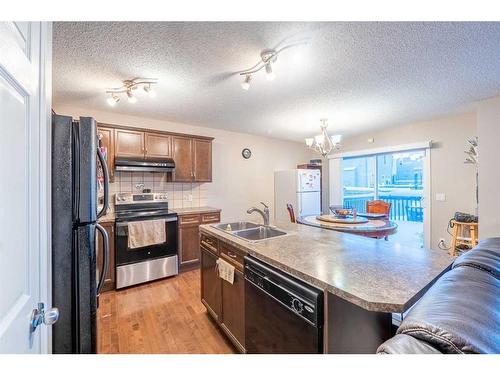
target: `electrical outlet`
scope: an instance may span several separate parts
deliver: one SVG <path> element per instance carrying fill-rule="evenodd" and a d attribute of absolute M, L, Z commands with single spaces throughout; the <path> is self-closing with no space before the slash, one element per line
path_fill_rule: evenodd
<path fill-rule="evenodd" d="M 436 201 L 446 201 L 446 195 L 443 193 L 436 193 Z"/>

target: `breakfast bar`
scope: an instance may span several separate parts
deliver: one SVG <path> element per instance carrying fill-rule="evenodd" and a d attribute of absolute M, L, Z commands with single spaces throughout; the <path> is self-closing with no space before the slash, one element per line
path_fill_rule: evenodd
<path fill-rule="evenodd" d="M 392 322 L 393 313 L 405 313 L 450 266 L 453 260 L 447 253 L 439 251 L 404 247 L 389 242 L 303 225 L 288 223 L 278 223 L 276 228 L 287 234 L 265 240 L 251 241 L 240 238 L 232 233 L 209 224 L 200 226 L 201 237 L 205 236 L 221 246 L 229 246 L 236 252 L 250 256 L 323 291 L 324 298 L 323 353 L 374 353 L 378 345 L 394 334 L 394 328 Z"/>

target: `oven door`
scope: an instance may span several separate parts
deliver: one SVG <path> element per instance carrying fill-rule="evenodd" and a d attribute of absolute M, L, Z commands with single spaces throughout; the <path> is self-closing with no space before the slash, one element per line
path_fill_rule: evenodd
<path fill-rule="evenodd" d="M 116 223 L 115 241 L 116 255 L 116 264 L 117 266 L 135 263 L 153 259 L 177 255 L 177 225 L 178 223 L 177 216 L 149 216 L 146 218 L 142 217 L 135 219 L 127 219 L 127 221 L 121 221 Z M 165 221 L 166 241 L 164 243 L 132 249 L 128 247 L 128 222 L 133 221 L 141 221 L 156 220 L 159 219 L 164 219 Z"/>

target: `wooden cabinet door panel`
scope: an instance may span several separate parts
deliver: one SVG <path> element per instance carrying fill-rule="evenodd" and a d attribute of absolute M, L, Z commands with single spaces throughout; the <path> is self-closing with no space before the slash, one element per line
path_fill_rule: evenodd
<path fill-rule="evenodd" d="M 201 251 L 201 299 L 210 314 L 217 320 L 219 319 L 221 308 L 221 280 L 218 275 L 216 266 L 218 257 L 209 251 L 202 248 Z"/>
<path fill-rule="evenodd" d="M 173 158 L 175 162 L 174 181 L 193 181 L 193 170 L 192 147 L 192 139 L 185 137 L 173 137 L 172 141 L 173 151 Z"/>
<path fill-rule="evenodd" d="M 233 285 L 224 280 L 221 280 L 222 290 L 222 300 L 221 323 L 239 344 L 243 349 L 245 345 L 245 300 L 244 277 L 243 273 L 236 269 L 235 269 Z"/>
<path fill-rule="evenodd" d="M 99 126 L 97 130 L 98 134 L 99 142 L 99 147 L 107 147 L 107 166 L 108 166 L 110 182 L 114 182 L 114 167 L 115 151 L 114 132 L 114 128 L 101 127 Z"/>
<path fill-rule="evenodd" d="M 193 175 L 194 181 L 201 182 L 212 182 L 212 142 L 208 140 L 194 139 L 193 140 L 194 155 L 193 158 Z"/>
<path fill-rule="evenodd" d="M 199 262 L 200 258 L 199 231 L 199 226 L 197 225 L 179 226 L 179 245 L 180 265 L 184 266 L 188 264 L 195 263 Z"/>
<path fill-rule="evenodd" d="M 144 133 L 140 131 L 126 130 L 120 129 L 116 129 L 115 133 L 116 151 L 116 156 L 133 157 L 144 158 Z"/>
<path fill-rule="evenodd" d="M 115 289 L 115 254 L 114 223 L 103 223 L 102 225 L 106 231 L 108 235 L 109 241 L 109 260 L 107 274 L 102 290 L 102 292 Z M 103 239 L 97 230 L 97 238 L 96 245 L 97 243 L 96 255 L 97 253 L 96 267 L 100 270 L 102 270 L 103 260 L 103 249 L 104 251 L 103 243 Z"/>
<path fill-rule="evenodd" d="M 164 158 L 171 157 L 171 136 L 167 135 L 163 135 L 154 133 L 145 133 L 145 158 Z"/>

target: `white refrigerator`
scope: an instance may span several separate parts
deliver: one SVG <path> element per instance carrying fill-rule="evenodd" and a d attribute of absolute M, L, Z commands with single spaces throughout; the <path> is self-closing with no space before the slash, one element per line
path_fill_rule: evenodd
<path fill-rule="evenodd" d="M 287 209 L 287 204 L 292 204 L 294 211 L 296 217 L 302 216 L 317 215 L 321 214 L 321 176 L 319 170 L 309 169 L 295 169 L 291 170 L 275 171 L 274 182 L 275 195 L 274 208 L 274 217 L 276 221 L 289 221 L 290 219 Z"/>

